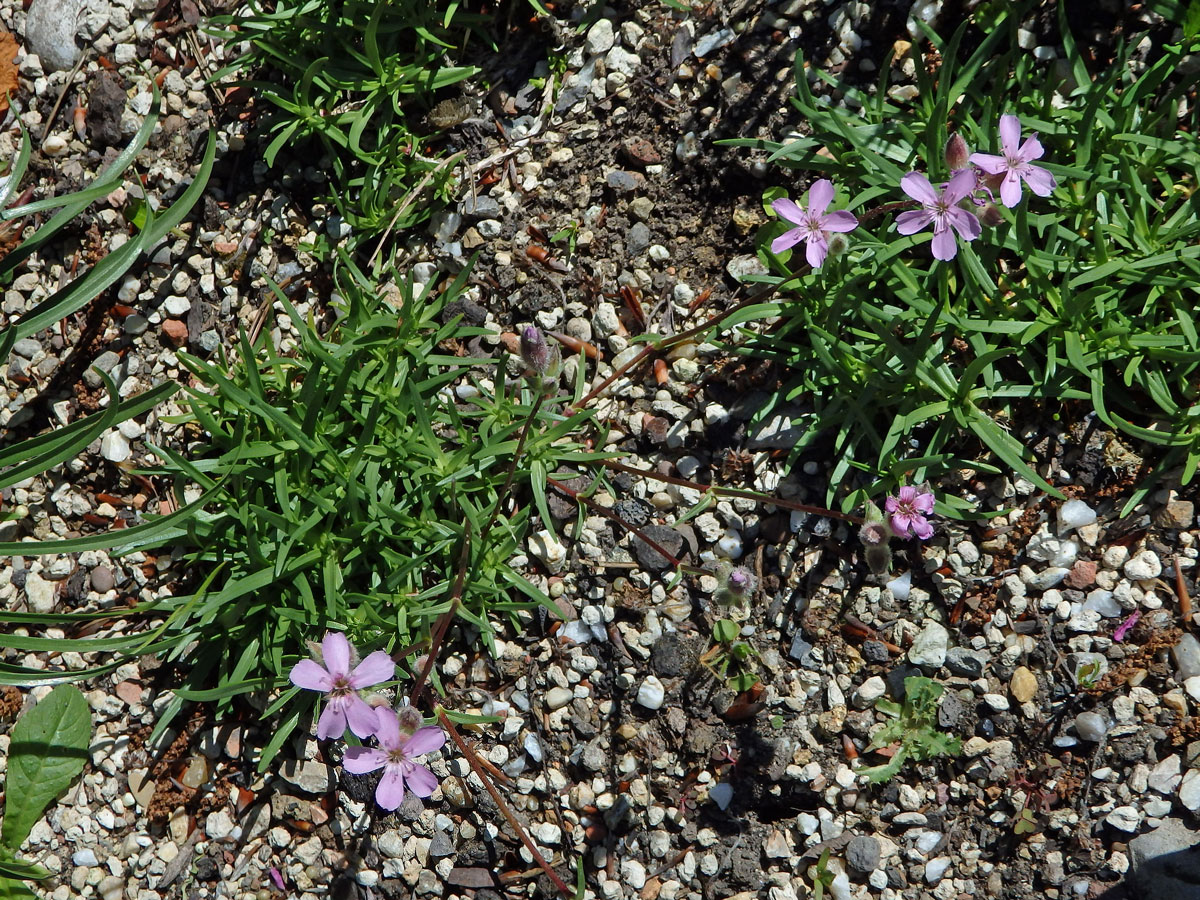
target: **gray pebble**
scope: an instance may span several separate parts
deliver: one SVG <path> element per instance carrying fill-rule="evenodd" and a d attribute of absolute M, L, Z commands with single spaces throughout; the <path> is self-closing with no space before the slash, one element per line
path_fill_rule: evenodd
<path fill-rule="evenodd" d="M 987 654 L 962 647 L 955 647 L 947 652 L 944 664 L 952 674 L 971 679 L 980 677 L 988 660 Z"/>
<path fill-rule="evenodd" d="M 881 850 L 878 840 L 873 837 L 865 835 L 858 835 L 852 838 L 846 849 L 846 860 L 850 868 L 860 873 L 870 873 L 878 867 L 881 857 Z"/>
<path fill-rule="evenodd" d="M 90 575 L 90 582 L 92 589 L 100 593 L 104 593 L 112 589 L 115 585 L 115 579 L 114 574 L 111 568 L 106 566 L 100 566 L 91 570 Z"/>

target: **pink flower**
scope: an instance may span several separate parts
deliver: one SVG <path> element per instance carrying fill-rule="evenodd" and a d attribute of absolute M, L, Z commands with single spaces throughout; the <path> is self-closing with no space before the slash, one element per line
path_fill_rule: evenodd
<path fill-rule="evenodd" d="M 1003 115 L 999 125 L 1002 155 L 973 153 L 969 160 L 991 176 L 1004 176 L 1000 186 L 1001 201 L 1008 207 L 1014 207 L 1020 200 L 1022 179 L 1037 196 L 1049 196 L 1056 184 L 1054 177 L 1044 168 L 1032 165 L 1030 161 L 1042 158 L 1044 150 L 1035 133 L 1018 147 L 1020 136 L 1020 121 L 1015 115 Z"/>
<path fill-rule="evenodd" d="M 375 711 L 357 694 L 360 689 L 387 681 L 394 676 L 395 664 L 385 651 L 375 651 L 351 670 L 353 649 L 343 633 L 326 633 L 322 642 L 320 656 L 324 663 L 311 660 L 303 660 L 294 666 L 289 676 L 292 683 L 302 688 L 325 692 L 327 696 L 325 705 L 318 722 L 317 736 L 320 740 L 341 737 L 349 724 L 350 730 L 359 737 L 370 737 L 376 728 Z"/>
<path fill-rule="evenodd" d="M 1113 634 L 1113 640 L 1119 642 L 1123 640 L 1140 618 L 1140 610 L 1134 610 L 1117 628 Z"/>
<path fill-rule="evenodd" d="M 771 248 L 774 253 L 780 253 L 790 248 L 802 240 L 806 240 L 806 259 L 813 269 L 820 269 L 829 249 L 828 232 L 852 232 L 858 225 L 857 219 L 847 211 L 824 212 L 834 197 L 834 186 L 829 179 L 820 179 L 813 184 L 809 192 L 809 207 L 807 211 L 790 199 L 782 198 L 773 201 L 772 208 L 777 215 L 796 226 L 772 241 Z"/>
<path fill-rule="evenodd" d="M 928 540 L 933 535 L 933 528 L 925 517 L 933 512 L 934 504 L 933 493 L 926 491 L 919 491 L 915 486 L 905 486 L 900 488 L 896 497 L 888 497 L 885 503 L 885 509 L 889 516 L 892 530 L 899 537 L 904 538 L 913 535 L 922 540 Z"/>
<path fill-rule="evenodd" d="M 376 802 L 385 810 L 396 810 L 403 801 L 406 788 L 419 797 L 428 798 L 438 786 L 437 778 L 428 768 L 413 761 L 416 758 L 440 749 L 445 744 L 445 736 L 440 728 L 433 726 L 421 727 L 407 733 L 402 729 L 396 711 L 382 707 L 375 710 L 376 718 L 375 737 L 381 748 L 348 747 L 342 764 L 349 773 L 362 775 L 384 767 L 385 772 L 376 790 Z"/>
<path fill-rule="evenodd" d="M 977 216 L 957 205 L 974 191 L 977 185 L 975 174 L 968 168 L 957 172 L 946 185 L 941 195 L 937 193 L 925 175 L 913 171 L 902 178 L 901 187 L 908 196 L 922 204 L 923 209 L 903 212 L 897 217 L 896 226 L 900 234 L 911 235 L 932 224 L 933 228 L 932 252 L 935 258 L 943 261 L 953 259 L 957 253 L 957 246 L 952 229 L 969 242 L 980 236 L 981 226 Z"/>

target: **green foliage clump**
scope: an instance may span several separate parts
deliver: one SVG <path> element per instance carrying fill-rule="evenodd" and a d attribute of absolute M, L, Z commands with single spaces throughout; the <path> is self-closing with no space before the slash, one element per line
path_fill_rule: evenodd
<path fill-rule="evenodd" d="M 327 629 L 342 631 L 364 652 L 382 648 L 394 655 L 429 641 L 431 624 L 450 608 L 490 648 L 494 614 L 510 616 L 551 601 L 508 563 L 523 549 L 533 508 L 545 509 L 546 476 L 561 464 L 596 459 L 569 440 L 588 415 L 564 416 L 525 378 L 506 380 L 505 359 L 474 359 L 454 353 L 486 330 L 439 320 L 445 305 L 461 296 L 469 269 L 439 293 L 385 272 L 393 287 L 382 290 L 343 257 L 340 318 L 326 334 L 302 318 L 281 294 L 277 300 L 299 334 L 298 346 L 284 355 L 267 338 L 253 345 L 243 334 L 237 366 L 180 355 L 200 386 L 190 391 L 188 423 L 205 435 L 186 460 L 166 450 L 174 472 L 202 486 L 206 505 L 179 534 L 184 560 L 204 582 L 193 593 L 159 602 L 161 643 L 170 657 L 189 660 L 177 700 L 217 700 L 285 684 L 288 670 Z M 312 705 L 311 694 L 299 697 L 264 755 L 265 761 Z M 298 690 L 292 687 L 271 705 L 269 713 L 289 703 Z"/>
<path fill-rule="evenodd" d="M 87 759 L 92 730 L 90 709 L 81 692 L 72 685 L 59 685 L 19 718 L 10 735 L 4 796 L 5 804 L 0 839 L 0 897 L 22 900 L 36 896 L 24 883 L 48 878 L 51 873 L 15 855 L 46 808 L 81 774 Z"/>
<path fill-rule="evenodd" d="M 1175 71 L 1195 42 L 1161 46 L 1147 63 L 1134 60 L 1132 47 L 1120 47 L 1116 63 L 1097 73 L 1089 72 L 1062 20 L 1066 64 L 1048 68 L 1017 46 L 1022 10 L 992 3 L 945 40 L 926 30 L 937 60 L 912 47 L 918 94 L 909 102 L 889 96 L 893 60 L 885 60 L 874 92 L 860 90 L 797 60 L 795 104 L 812 133 L 786 143 L 739 141 L 765 151 L 779 165 L 835 180 L 861 225 L 818 272 L 770 253 L 764 245 L 787 226 L 776 222 L 764 228 L 762 257 L 787 300 L 774 307 L 782 319 L 750 349 L 785 363 L 797 374 L 775 400 L 811 403 L 810 429 L 797 454 L 819 436 L 833 435 L 830 500 L 851 511 L 871 495 L 960 468 L 1016 472 L 1057 496 L 1034 468 L 1032 453 L 1007 426 L 1035 403 L 1052 416 L 1071 400 L 1093 409 L 1105 426 L 1161 448 L 1158 474 L 1180 464 L 1187 484 L 1200 462 L 1200 338 L 1194 314 L 1200 270 L 1200 208 L 1196 196 L 1200 149 L 1195 106 L 1181 119 L 1179 101 L 1191 82 Z M 961 244 L 955 260 L 930 260 L 926 235 L 902 236 L 893 229 L 895 209 L 911 208 L 897 186 L 907 171 L 925 171 L 935 183 L 950 177 L 943 150 L 951 133 L 961 135 L 973 151 L 996 152 L 998 123 L 1002 114 L 1018 115 L 1024 133 L 1038 132 L 1047 152 L 1039 161 L 1059 183 L 1050 198 L 1026 197 L 977 241 Z M 809 74 L 840 90 L 845 109 L 809 91 Z M 874 486 L 851 490 L 856 471 Z M 994 454 L 1000 466 L 980 460 L 979 447 Z"/>
<path fill-rule="evenodd" d="M 282 150 L 313 138 L 329 158 L 329 200 L 335 204 L 345 221 L 361 234 L 377 233 L 390 225 L 403 229 L 424 219 L 435 206 L 406 196 L 424 182 L 436 197 L 448 189 L 452 166 L 421 151 L 431 129 L 420 124 L 441 91 L 478 74 L 478 68 L 453 63 L 472 35 L 480 33 L 488 18 L 467 12 L 459 2 L 334 0 L 282 0 L 270 4 L 254 0 L 236 15 L 213 18 L 214 25 L 226 40 L 247 42 L 246 52 L 218 75 L 237 74 L 266 108 L 260 131 L 267 142 L 263 159 L 272 166 Z"/>
<path fill-rule="evenodd" d="M 921 676 L 909 676 L 905 681 L 905 695 L 902 705 L 883 698 L 877 701 L 875 708 L 892 718 L 873 735 L 867 752 L 900 743 L 889 763 L 858 770 L 872 783 L 886 782 L 896 775 L 909 758 L 921 761 L 943 756 L 957 756 L 961 751 L 961 739 L 941 732 L 937 726 L 937 714 L 944 687 L 934 680 Z"/>

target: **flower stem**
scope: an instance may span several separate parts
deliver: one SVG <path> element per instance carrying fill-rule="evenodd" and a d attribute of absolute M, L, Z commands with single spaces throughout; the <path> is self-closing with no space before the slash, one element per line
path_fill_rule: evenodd
<path fill-rule="evenodd" d="M 533 859 L 552 881 L 556 889 L 566 898 L 574 897 L 574 892 L 550 866 L 541 854 L 527 832 L 498 791 L 482 765 L 478 755 L 462 737 L 442 707 L 438 705 L 436 714 L 441 723 L 484 786 L 499 809 L 530 853 Z"/>
<path fill-rule="evenodd" d="M 567 495 L 577 502 L 584 504 L 587 508 L 615 522 L 628 533 L 632 534 L 645 543 L 680 571 L 696 575 L 713 574 L 709 570 L 685 564 L 635 526 L 625 520 L 612 510 L 596 502 L 590 498 L 562 483 L 548 478 L 547 485 Z"/>

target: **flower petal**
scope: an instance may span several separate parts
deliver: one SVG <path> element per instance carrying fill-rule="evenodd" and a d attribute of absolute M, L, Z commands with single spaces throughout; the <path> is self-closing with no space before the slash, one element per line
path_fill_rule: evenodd
<path fill-rule="evenodd" d="M 934 258 L 943 261 L 953 260 L 957 253 L 957 243 L 952 230 L 948 227 L 939 231 L 935 231 L 932 242 L 932 251 Z"/>
<path fill-rule="evenodd" d="M 399 767 L 394 765 L 389 765 L 378 786 L 375 795 L 377 804 L 382 808 L 389 811 L 397 809 L 403 802 L 405 793 L 404 780 Z"/>
<path fill-rule="evenodd" d="M 811 187 L 809 193 L 809 204 L 808 208 L 810 215 L 817 217 L 823 214 L 833 200 L 834 194 L 834 188 L 832 182 L 828 179 L 818 179 Z"/>
<path fill-rule="evenodd" d="M 943 193 L 942 199 L 947 205 L 952 206 L 960 202 L 975 190 L 977 182 L 974 172 L 970 169 L 962 169 L 955 173 L 948 183 Z"/>
<path fill-rule="evenodd" d="M 896 230 L 903 235 L 911 235 L 921 230 L 934 221 L 934 214 L 927 210 L 909 210 L 898 215 L 896 221 Z"/>
<path fill-rule="evenodd" d="M 405 767 L 405 780 L 409 789 L 419 797 L 426 798 L 432 795 L 438 786 L 438 779 L 427 767 L 413 763 L 408 763 Z"/>
<path fill-rule="evenodd" d="M 928 492 L 921 492 L 914 498 L 913 507 L 920 512 L 926 514 L 932 513 L 934 508 L 934 497 L 932 493 Z"/>
<path fill-rule="evenodd" d="M 947 219 L 960 236 L 969 242 L 979 237 L 981 233 L 981 225 L 977 217 L 967 210 L 960 208 L 953 208 L 947 212 Z"/>
<path fill-rule="evenodd" d="M 842 210 L 829 213 L 820 218 L 820 226 L 822 230 L 833 232 L 849 232 L 858 227 L 858 221 L 854 215 L 847 211 Z"/>
<path fill-rule="evenodd" d="M 892 516 L 890 521 L 893 532 L 899 537 L 903 538 L 908 536 L 911 516 L 905 513 L 899 513 Z"/>
<path fill-rule="evenodd" d="M 351 646 L 344 634 L 335 632 L 328 632 L 322 642 L 322 650 L 327 671 L 335 679 L 339 677 L 348 677 L 350 673 Z"/>
<path fill-rule="evenodd" d="M 898 503 L 908 505 L 912 504 L 916 497 L 916 488 L 911 485 L 905 485 L 900 487 L 897 493 L 897 499 Z"/>
<path fill-rule="evenodd" d="M 1007 169 L 1007 162 L 1004 157 L 995 155 L 980 153 L 975 153 L 970 156 L 970 162 L 978 167 L 988 174 L 993 175 L 999 175 Z"/>
<path fill-rule="evenodd" d="M 381 746 L 389 750 L 399 749 L 404 742 L 400 732 L 397 714 L 392 708 L 380 707 L 374 710 L 377 720 L 374 735 Z"/>
<path fill-rule="evenodd" d="M 903 191 L 911 198 L 927 205 L 935 204 L 938 200 L 938 195 L 924 174 L 917 172 L 910 172 L 901 179 L 900 185 Z"/>
<path fill-rule="evenodd" d="M 338 739 L 343 738 L 346 728 L 346 717 L 344 707 L 339 698 L 335 698 L 326 704 L 318 721 L 317 736 L 319 740 Z"/>
<path fill-rule="evenodd" d="M 1015 155 L 1020 141 L 1020 121 L 1015 115 L 1007 114 L 1000 118 L 999 128 L 1002 150 L 1005 155 Z"/>
<path fill-rule="evenodd" d="M 1005 177 L 1000 188 L 1000 196 L 1002 201 L 1005 206 L 1010 208 L 1014 207 L 1019 203 L 1021 196 L 1021 179 L 1016 171 L 1010 171 Z"/>
<path fill-rule="evenodd" d="M 350 680 L 351 686 L 356 689 L 374 685 L 390 680 L 395 675 L 395 663 L 385 651 L 377 650 L 368 655 L 352 672 Z"/>
<path fill-rule="evenodd" d="M 912 523 L 912 527 L 913 531 L 918 538 L 922 540 L 928 540 L 933 534 L 933 529 L 930 523 L 922 516 L 914 516 Z"/>
<path fill-rule="evenodd" d="M 379 720 L 376 714 L 376 710 L 370 706 L 360 697 L 356 695 L 352 695 L 346 698 L 346 715 L 350 730 L 361 739 L 377 734 Z"/>
<path fill-rule="evenodd" d="M 357 746 L 346 748 L 343 758 L 343 768 L 352 774 L 361 775 L 374 771 L 386 765 L 388 757 L 384 751 L 378 749 Z"/>
<path fill-rule="evenodd" d="M 773 253 L 779 254 L 789 249 L 804 238 L 807 230 L 803 228 L 792 228 L 773 240 L 771 244 L 771 249 Z"/>
<path fill-rule="evenodd" d="M 1025 167 L 1021 174 L 1025 182 L 1036 195 L 1044 197 L 1050 195 L 1056 185 L 1056 179 L 1049 171 L 1041 167 L 1029 165 Z"/>
<path fill-rule="evenodd" d="M 446 739 L 445 735 L 441 728 L 436 726 L 424 726 L 414 732 L 404 745 L 404 753 L 407 758 L 415 758 L 435 751 L 444 746 Z"/>
<path fill-rule="evenodd" d="M 306 659 L 299 662 L 294 666 L 289 674 L 289 679 L 293 684 L 305 689 L 327 692 L 333 688 L 333 681 L 328 672 L 313 660 Z"/>
<path fill-rule="evenodd" d="M 818 232 L 814 232 L 808 236 L 806 248 L 806 259 L 810 266 L 815 270 L 820 268 L 828 252 L 828 243 L 824 236 Z"/>
<path fill-rule="evenodd" d="M 1044 149 L 1035 133 L 1028 138 L 1024 142 L 1019 149 L 1018 156 L 1021 161 L 1026 163 L 1041 158 L 1044 154 Z"/>
<path fill-rule="evenodd" d="M 805 221 L 805 214 L 802 208 L 797 205 L 793 200 L 786 198 L 780 198 L 773 201 L 771 205 L 774 212 L 780 217 L 795 224 L 799 224 Z"/>
<path fill-rule="evenodd" d="M 899 508 L 899 501 L 894 497 L 888 496 L 885 501 L 884 506 L 886 513 L 895 513 Z"/>

